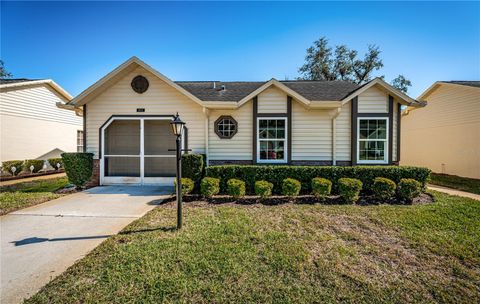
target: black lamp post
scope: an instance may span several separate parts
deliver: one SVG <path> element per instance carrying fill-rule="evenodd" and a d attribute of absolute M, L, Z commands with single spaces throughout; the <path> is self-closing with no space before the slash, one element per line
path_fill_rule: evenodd
<path fill-rule="evenodd" d="M 181 139 L 183 132 L 185 123 L 180 118 L 178 113 L 170 123 L 172 128 L 173 134 L 177 136 L 176 141 L 176 161 L 177 183 L 176 191 L 177 203 L 177 229 L 182 229 L 182 196 L 181 189 L 182 191 L 181 176 L 181 154 L 182 150 L 181 143 Z"/>

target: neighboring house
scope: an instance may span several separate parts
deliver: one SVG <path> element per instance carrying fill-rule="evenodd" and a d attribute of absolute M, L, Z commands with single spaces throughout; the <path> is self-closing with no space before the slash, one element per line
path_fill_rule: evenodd
<path fill-rule="evenodd" d="M 101 184 L 124 183 L 136 183 L 141 184 L 170 182 L 175 174 L 174 148 L 175 139 L 168 124 L 177 111 L 187 127 L 183 145 L 194 153 L 206 154 L 207 164 L 280 164 L 315 165 L 396 164 L 398 159 L 400 105 L 419 106 L 423 105 L 377 78 L 362 86 L 342 81 L 278 81 L 274 79 L 264 82 L 172 81 L 137 58 L 132 57 L 76 97 L 68 105 L 85 112 L 86 150 L 95 154 L 95 176 Z"/>
<path fill-rule="evenodd" d="M 440 81 L 435 83 L 417 98 L 427 102 L 428 106 L 423 109 L 419 109 L 408 107 L 404 112 L 402 120 L 402 155 L 401 164 L 425 166 L 436 172 L 474 178 L 480 178 L 480 81 Z"/>
<path fill-rule="evenodd" d="M 60 157 L 61 152 L 75 152 L 83 149 L 83 119 L 74 112 L 60 108 L 56 104 L 63 105 L 72 99 L 71 95 L 53 81 L 48 79 L 42 80 L 18 79 L 0 79 L 0 161 L 34 159 L 45 159 L 53 157 Z"/>

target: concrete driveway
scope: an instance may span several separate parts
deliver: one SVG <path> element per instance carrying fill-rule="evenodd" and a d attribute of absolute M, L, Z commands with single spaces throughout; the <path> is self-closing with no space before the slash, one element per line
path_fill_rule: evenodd
<path fill-rule="evenodd" d="M 1 278 L 0 285 L 0 303 L 17 303 L 37 292 L 44 285 L 64 271 L 76 261 L 84 256 L 111 235 L 118 233 L 121 229 L 153 208 L 173 192 L 173 188 L 148 186 L 105 186 L 90 189 L 86 191 L 67 196 L 25 209 L 0 217 L 1 248 L 0 265 Z"/>

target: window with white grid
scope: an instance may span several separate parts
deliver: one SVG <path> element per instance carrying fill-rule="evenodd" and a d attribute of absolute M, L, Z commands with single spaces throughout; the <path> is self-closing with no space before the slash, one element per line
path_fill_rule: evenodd
<path fill-rule="evenodd" d="M 230 116 L 220 116 L 215 123 L 215 131 L 217 135 L 221 138 L 227 138 L 225 139 L 231 138 L 237 133 L 238 129 L 238 125 L 237 121 Z"/>

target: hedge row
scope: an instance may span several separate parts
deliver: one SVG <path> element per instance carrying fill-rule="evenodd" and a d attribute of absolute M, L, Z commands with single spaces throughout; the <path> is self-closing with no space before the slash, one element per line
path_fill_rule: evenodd
<path fill-rule="evenodd" d="M 36 173 L 43 169 L 43 166 L 45 162 L 44 160 L 30 159 L 25 160 L 18 160 L 4 161 L 1 166 L 3 171 L 12 174 L 12 167 L 16 168 L 14 175 L 18 175 L 21 171 L 30 173 L 31 172 Z M 60 163 L 60 168 L 64 168 L 63 167 L 63 163 L 61 158 L 51 158 L 46 161 L 56 170 L 59 169 L 57 166 L 57 163 Z M 33 166 L 33 171 L 31 170 L 31 166 Z"/>
<path fill-rule="evenodd" d="M 400 166 L 351 166 L 347 167 L 335 166 L 271 166 L 249 165 L 245 166 L 241 165 L 226 165 L 222 166 L 211 166 L 206 169 L 206 176 L 220 179 L 220 193 L 227 193 L 226 181 L 233 178 L 245 181 L 247 194 L 254 194 L 254 189 L 255 181 L 262 180 L 270 182 L 274 185 L 274 193 L 279 194 L 282 187 L 282 181 L 287 178 L 294 178 L 301 182 L 302 186 L 302 193 L 312 193 L 311 182 L 314 177 L 321 177 L 332 181 L 332 192 L 338 195 L 338 180 L 341 178 L 355 178 L 360 180 L 363 184 L 363 190 L 368 193 L 372 191 L 373 181 L 378 177 L 382 177 L 390 179 L 397 183 L 404 178 L 409 178 L 414 179 L 420 182 L 424 188 L 429 179 L 430 173 L 429 169 L 420 167 Z"/>

